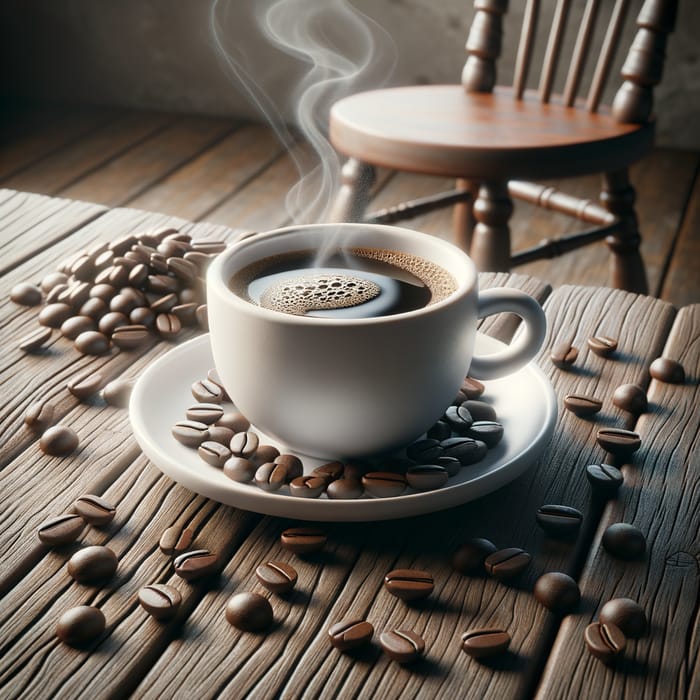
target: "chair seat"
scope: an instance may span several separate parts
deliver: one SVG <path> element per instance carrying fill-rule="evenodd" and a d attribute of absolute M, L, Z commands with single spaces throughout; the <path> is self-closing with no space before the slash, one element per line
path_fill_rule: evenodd
<path fill-rule="evenodd" d="M 653 122 L 644 125 L 620 124 L 607 112 L 592 114 L 581 108 L 566 107 L 554 101 L 543 105 L 534 93 L 526 93 L 522 100 L 516 100 L 511 89 L 498 87 L 493 93 L 466 93 L 460 84 L 392 88 L 365 92 L 350 96 L 334 104 L 330 117 L 330 140 L 341 153 L 368 163 L 390 169 L 447 176 L 499 181 L 506 179 L 561 177 L 617 170 L 627 166 L 648 152 L 653 144 Z"/>

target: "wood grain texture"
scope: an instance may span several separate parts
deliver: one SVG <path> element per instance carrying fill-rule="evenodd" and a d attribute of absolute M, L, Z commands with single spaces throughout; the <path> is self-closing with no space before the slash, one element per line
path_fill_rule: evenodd
<path fill-rule="evenodd" d="M 679 312 L 662 355 L 681 361 L 686 371 L 688 380 L 681 386 L 652 380 L 648 391 L 650 410 L 638 419 L 635 428 L 643 438 L 643 447 L 630 463 L 623 467 L 625 482 L 618 499 L 610 502 L 602 520 L 581 579 L 582 593 L 586 602 L 578 615 L 569 616 L 564 620 L 538 692 L 539 697 L 573 697 L 580 695 L 633 698 L 691 698 L 700 695 L 700 673 L 697 662 L 700 649 L 700 619 L 698 613 L 700 594 L 700 528 L 698 454 L 700 387 L 700 305 L 692 305 Z M 582 637 L 585 626 L 596 617 L 602 604 L 615 597 L 632 597 L 645 609 L 650 622 L 649 634 L 636 641 L 630 639 L 624 657 L 615 668 L 607 668 L 584 651 Z M 623 562 L 612 557 L 601 548 L 600 539 L 605 527 L 616 522 L 630 522 L 647 535 L 648 555 L 639 562 Z"/>

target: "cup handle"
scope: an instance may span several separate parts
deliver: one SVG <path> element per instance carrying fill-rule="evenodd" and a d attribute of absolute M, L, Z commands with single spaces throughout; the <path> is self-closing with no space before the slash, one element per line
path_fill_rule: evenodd
<path fill-rule="evenodd" d="M 497 288 L 480 291 L 478 301 L 478 318 L 504 312 L 511 312 L 521 317 L 524 323 L 522 329 L 511 344 L 506 349 L 489 355 L 473 357 L 469 375 L 477 379 L 489 380 L 512 373 L 526 364 L 533 358 L 543 344 L 546 332 L 546 318 L 540 303 L 529 295 L 516 289 Z"/>

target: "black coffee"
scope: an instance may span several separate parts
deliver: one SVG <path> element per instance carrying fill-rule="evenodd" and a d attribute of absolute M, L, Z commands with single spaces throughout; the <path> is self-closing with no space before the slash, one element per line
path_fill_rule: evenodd
<path fill-rule="evenodd" d="M 294 315 L 307 315 L 336 318 L 362 318 L 392 315 L 422 308 L 447 297 L 456 289 L 455 280 L 446 270 L 432 262 L 411 254 L 383 249 L 353 248 L 335 252 L 326 258 L 322 268 L 315 265 L 317 254 L 314 250 L 298 251 L 263 258 L 237 272 L 231 280 L 230 287 L 238 296 L 266 308 Z"/>

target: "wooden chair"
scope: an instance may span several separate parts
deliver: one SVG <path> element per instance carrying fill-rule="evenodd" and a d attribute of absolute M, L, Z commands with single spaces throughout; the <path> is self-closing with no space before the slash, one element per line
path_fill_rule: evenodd
<path fill-rule="evenodd" d="M 466 45 L 467 57 L 460 85 L 411 86 L 364 92 L 342 99 L 331 108 L 330 140 L 338 151 L 349 157 L 343 169 L 342 184 L 331 214 L 332 220 L 391 222 L 453 204 L 456 241 L 469 252 L 480 270 L 508 270 L 514 265 L 560 254 L 605 238 L 611 252 L 611 282 L 614 287 L 645 293 L 647 289 L 645 271 L 639 251 L 640 238 L 634 206 L 635 193 L 628 177 L 628 166 L 649 152 L 653 144 L 652 89 L 661 79 L 667 37 L 674 27 L 678 0 L 645 0 L 637 18 L 637 31 L 621 71 L 623 81 L 609 109 L 600 104 L 630 1 L 615 0 L 586 99 L 576 97 L 602 3 L 598 0 L 587 0 L 577 34 L 562 95 L 552 92 L 571 0 L 557 0 L 537 91 L 526 89 L 538 18 L 539 0 L 527 0 L 511 87 L 496 87 L 496 63 L 501 51 L 503 18 L 508 8 L 508 0 L 475 0 L 475 14 Z M 595 227 L 577 234 L 545 241 L 532 249 L 511 256 L 509 224 L 514 197 L 573 216 Z M 376 166 L 397 170 L 457 178 L 455 189 L 366 216 L 365 211 Z M 602 172 L 602 205 L 522 180 L 568 177 Z"/>

